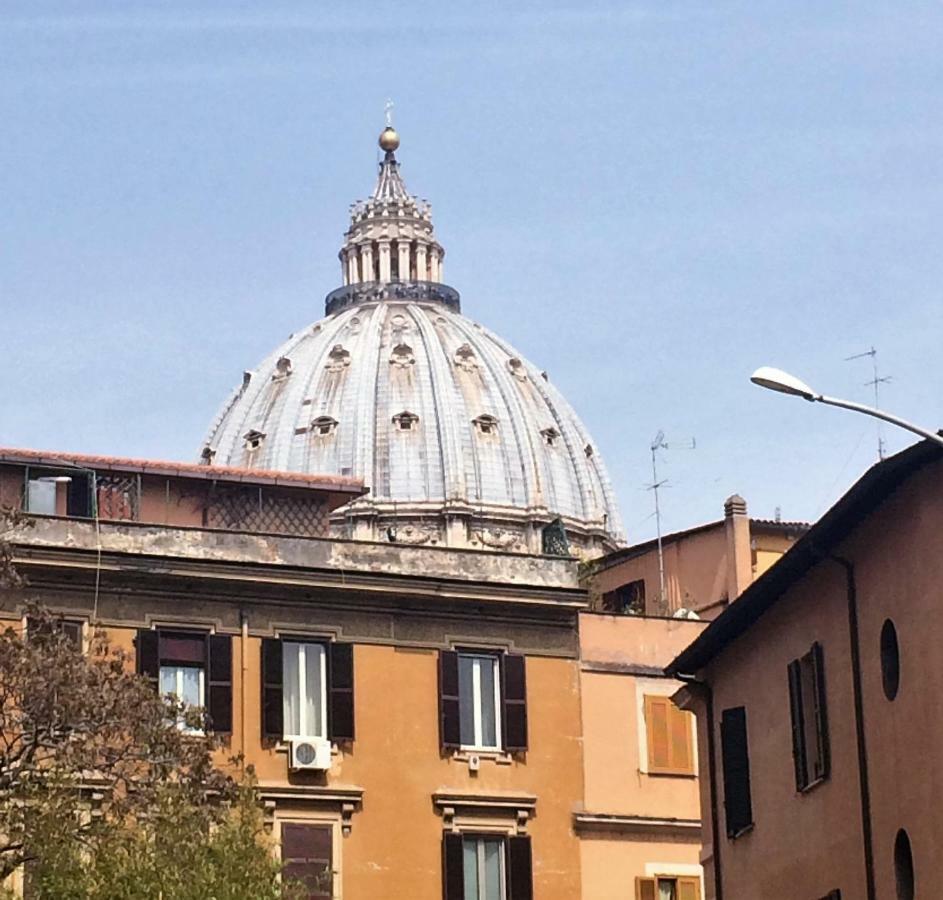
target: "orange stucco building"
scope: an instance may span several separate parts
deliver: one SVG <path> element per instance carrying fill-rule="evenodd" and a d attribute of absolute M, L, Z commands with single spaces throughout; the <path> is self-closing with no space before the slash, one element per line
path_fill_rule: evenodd
<path fill-rule="evenodd" d="M 584 778 L 583 805 L 573 817 L 580 844 L 582 897 L 588 900 L 663 900 L 697 900 L 702 896 L 701 837 L 694 716 L 674 708 L 669 699 L 681 684 L 665 676 L 664 668 L 671 658 L 703 629 L 704 623 L 690 620 L 587 613 L 580 615 L 580 677 Z"/>
<path fill-rule="evenodd" d="M 714 618 L 751 583 L 779 559 L 809 527 L 804 523 L 754 519 L 748 517 L 746 500 L 734 494 L 725 502 L 723 519 L 663 536 L 661 540 L 666 597 L 661 598 L 661 580 L 657 539 L 615 550 L 585 565 L 584 575 L 593 609 L 611 612 L 669 616 L 683 610 L 696 613 L 699 618 Z"/>
<path fill-rule="evenodd" d="M 574 558 L 339 540 L 326 537 L 327 513 L 363 489 L 357 481 L 25 451 L 0 451 L 0 499 L 31 513 L 32 525 L 9 533 L 17 565 L 29 580 L 29 593 L 58 612 L 81 633 L 99 622 L 159 688 L 205 708 L 224 745 L 220 759 L 240 751 L 258 772 L 261 799 L 284 858 L 310 882 L 312 899 L 400 898 L 464 900 L 470 882 L 492 880 L 506 900 L 580 897 L 580 843 L 572 819 L 583 798 L 578 613 L 587 606 Z M 6 590 L 1 613 L 9 620 L 19 619 L 25 595 Z M 309 534 L 299 534 L 299 510 L 318 509 Z M 223 528 L 215 517 L 221 496 L 232 516 Z"/>
<path fill-rule="evenodd" d="M 707 896 L 721 900 L 878 899 L 936 897 L 941 868 L 938 849 L 943 840 L 942 795 L 928 761 L 943 738 L 943 717 L 937 714 L 943 674 L 936 627 L 943 570 L 943 454 L 937 445 L 924 441 L 871 468 L 807 534 L 672 662 L 671 673 L 687 682 L 677 701 L 698 715 Z"/>

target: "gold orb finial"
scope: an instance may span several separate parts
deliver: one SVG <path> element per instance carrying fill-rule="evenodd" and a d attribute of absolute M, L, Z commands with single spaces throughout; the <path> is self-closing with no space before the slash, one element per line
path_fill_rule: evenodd
<path fill-rule="evenodd" d="M 383 130 L 379 138 L 379 144 L 380 148 L 387 152 L 395 151 L 400 145 L 400 139 L 398 133 L 392 126 L 388 125 Z"/>

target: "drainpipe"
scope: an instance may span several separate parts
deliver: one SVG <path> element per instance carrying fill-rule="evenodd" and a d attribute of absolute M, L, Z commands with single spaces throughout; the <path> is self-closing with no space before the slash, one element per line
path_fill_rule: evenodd
<path fill-rule="evenodd" d="M 876 900 L 870 790 L 864 718 L 857 594 L 854 565 L 849 560 L 830 553 L 827 558 L 839 565 L 846 571 L 848 619 L 853 681 L 853 695 L 858 763 L 863 845 L 866 881 L 867 900 Z"/>
<path fill-rule="evenodd" d="M 716 772 L 716 748 L 713 692 L 710 684 L 691 675 L 675 673 L 674 677 L 691 688 L 692 692 L 701 696 L 705 705 L 705 715 L 707 722 L 708 775 L 709 781 L 710 811 L 715 900 L 723 900 L 723 884 L 721 862 L 721 838 L 719 828 L 718 795 Z"/>
<path fill-rule="evenodd" d="M 240 695 L 241 701 L 241 750 L 244 765 L 247 743 L 247 681 L 248 625 L 248 617 L 245 611 L 240 611 L 241 637 L 240 641 L 241 675 Z"/>

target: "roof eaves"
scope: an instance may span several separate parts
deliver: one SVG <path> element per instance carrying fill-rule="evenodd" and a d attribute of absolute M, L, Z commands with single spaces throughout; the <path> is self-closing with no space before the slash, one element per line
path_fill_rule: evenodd
<path fill-rule="evenodd" d="M 829 554 L 865 517 L 869 515 L 895 490 L 915 472 L 924 466 L 943 457 L 943 452 L 938 445 L 925 440 L 873 466 L 765 573 L 752 584 L 685 649 L 665 669 L 670 675 L 693 674 L 705 666 L 725 647 L 748 629 L 805 573 Z"/>

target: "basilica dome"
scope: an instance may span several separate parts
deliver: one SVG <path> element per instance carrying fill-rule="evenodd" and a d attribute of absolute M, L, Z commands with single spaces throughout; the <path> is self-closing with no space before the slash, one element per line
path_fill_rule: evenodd
<path fill-rule="evenodd" d="M 385 153 L 372 197 L 352 207 L 351 225 L 340 253 L 344 285 L 326 296 L 326 317 L 296 333 L 245 376 L 215 419 L 201 453 L 203 463 L 299 472 L 345 474 L 363 479 L 370 493 L 335 512 L 332 525 L 339 537 L 522 552 L 566 552 L 592 557 L 622 543 L 619 516 L 600 452 L 575 412 L 542 372 L 496 334 L 462 315 L 459 294 L 442 282 L 444 251 L 434 236 L 429 205 L 407 193 L 394 153 L 400 138 L 389 128 L 380 137 Z"/>

